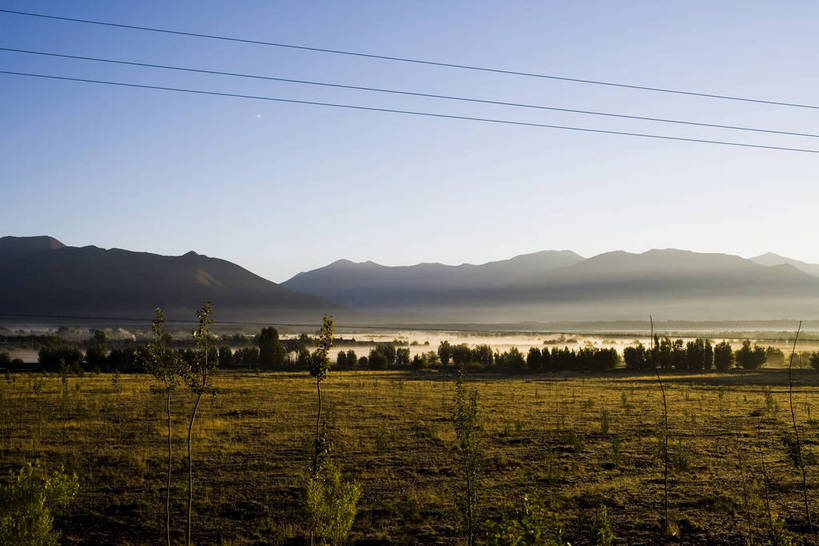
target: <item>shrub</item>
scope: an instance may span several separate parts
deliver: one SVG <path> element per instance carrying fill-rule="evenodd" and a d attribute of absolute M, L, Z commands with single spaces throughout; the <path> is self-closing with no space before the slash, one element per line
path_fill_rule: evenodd
<path fill-rule="evenodd" d="M 66 507 L 78 492 L 78 480 L 76 474 L 69 476 L 60 471 L 50 473 L 37 464 L 28 463 L 16 474 L 11 474 L 9 482 L 0 491 L 0 543 L 27 546 L 57 545 L 60 533 L 53 529 L 53 512 Z"/>
<path fill-rule="evenodd" d="M 521 506 L 514 510 L 512 514 L 506 515 L 501 522 L 487 521 L 487 543 L 491 545 L 503 546 L 544 545 L 554 546 L 566 544 L 563 535 L 563 528 L 558 514 L 547 510 L 539 503 L 532 501 L 529 496 L 524 495 Z"/>
<path fill-rule="evenodd" d="M 590 539 L 598 546 L 611 546 L 614 542 L 615 536 L 611 528 L 611 525 L 606 506 L 601 506 L 594 516 L 590 530 Z"/>
<path fill-rule="evenodd" d="M 604 409 L 602 410 L 600 428 L 601 426 L 601 433 L 606 436 L 609 432 L 609 414 L 608 410 Z"/>
<path fill-rule="evenodd" d="M 329 461 L 324 461 L 316 472 L 312 473 L 307 483 L 305 504 L 312 532 L 318 536 L 336 543 L 343 542 L 353 524 L 357 511 L 357 503 L 361 494 L 361 489 L 358 483 L 342 481 L 340 471 L 336 465 Z"/>

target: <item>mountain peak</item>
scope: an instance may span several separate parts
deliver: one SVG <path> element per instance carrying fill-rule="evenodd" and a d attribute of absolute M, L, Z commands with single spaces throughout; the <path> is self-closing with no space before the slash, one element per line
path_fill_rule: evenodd
<path fill-rule="evenodd" d="M 65 247 L 65 245 L 55 238 L 50 236 L 31 236 L 25 237 L 5 236 L 0 239 L 0 249 L 16 251 L 25 251 L 27 252 L 53 250 Z"/>

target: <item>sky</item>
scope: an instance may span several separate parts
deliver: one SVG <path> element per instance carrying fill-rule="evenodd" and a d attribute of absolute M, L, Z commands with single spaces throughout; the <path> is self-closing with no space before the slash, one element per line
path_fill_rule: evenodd
<path fill-rule="evenodd" d="M 751 256 L 770 251 L 811 262 L 819 262 L 816 244 L 819 154 L 795 153 L 370 112 L 0 75 L 0 235 L 52 235 L 68 245 L 111 247 L 176 255 L 191 251 L 231 260 L 277 283 L 340 258 L 400 265 L 422 262 L 479 263 L 545 249 L 571 249 L 585 256 L 620 249 L 635 252 L 668 247 Z M 431 2 L 213 2 L 0 0 L 0 8 L 293 44 L 818 105 L 819 2 Z M 384 61 L 0 14 L 0 47 L 16 48 L 552 106 L 812 133 L 819 133 L 819 110 L 709 99 Z M 0 70 L 5 70 L 591 128 L 819 149 L 818 138 L 779 136 L 345 90 L 0 52 Z"/>

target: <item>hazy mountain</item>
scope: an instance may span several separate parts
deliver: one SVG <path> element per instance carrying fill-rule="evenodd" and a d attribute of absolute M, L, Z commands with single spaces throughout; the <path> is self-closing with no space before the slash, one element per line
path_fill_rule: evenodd
<path fill-rule="evenodd" d="M 4 314 L 80 315 L 138 317 L 151 317 L 155 306 L 165 307 L 170 317 L 192 319 L 194 310 L 206 300 L 213 300 L 216 318 L 276 318 L 300 316 L 320 317 L 323 311 L 338 311 L 344 308 L 312 295 L 300 294 L 262 278 L 233 263 L 191 252 L 181 256 L 168 256 L 117 249 L 102 249 L 94 246 L 68 247 L 51 237 L 2 237 L 0 243 L 0 310 Z"/>
<path fill-rule="evenodd" d="M 374 307 L 410 304 L 431 303 L 463 293 L 475 294 L 525 280 L 549 271 L 581 262 L 584 258 L 571 251 L 545 251 L 522 255 L 506 260 L 491 262 L 480 265 L 466 264 L 453 266 L 436 263 L 425 263 L 409 266 L 384 266 L 370 261 L 357 263 L 347 260 L 340 260 L 321 268 L 307 272 L 300 273 L 282 284 L 288 288 L 302 292 L 314 294 L 351 307 Z"/>
<path fill-rule="evenodd" d="M 283 285 L 372 312 L 425 314 L 449 320 L 477 321 L 583 319 L 629 319 L 651 315 L 683 319 L 791 318 L 819 316 L 819 280 L 789 264 L 767 266 L 734 255 L 697 253 L 683 250 L 667 249 L 635 254 L 620 251 L 605 253 L 585 260 L 576 255 L 566 258 L 575 262 L 563 267 L 550 267 L 548 263 L 518 269 L 510 266 L 518 257 L 503 263 L 503 267 L 493 265 L 453 267 L 429 264 L 407 267 L 385 267 L 370 262 L 362 264 L 342 261 L 314 271 L 300 274 Z M 469 271 L 469 275 L 457 275 L 455 271 Z"/>
<path fill-rule="evenodd" d="M 788 264 L 804 272 L 815 276 L 819 276 L 819 264 L 812 264 L 778 255 L 770 252 L 765 254 L 751 258 L 750 259 L 756 263 L 767 266 Z"/>

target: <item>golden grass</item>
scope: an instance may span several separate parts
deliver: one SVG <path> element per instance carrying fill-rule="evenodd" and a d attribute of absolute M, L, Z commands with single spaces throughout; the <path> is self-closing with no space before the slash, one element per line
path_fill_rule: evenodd
<path fill-rule="evenodd" d="M 661 540 L 662 478 L 657 433 L 661 412 L 659 391 L 652 376 L 608 375 L 555 375 L 469 378 L 479 392 L 479 414 L 484 430 L 482 518 L 500 518 L 528 492 L 561 514 L 571 543 L 586 543 L 588 523 L 599 505 L 607 505 L 616 535 L 629 544 L 654 543 Z M 58 519 L 66 543 L 160 544 L 164 531 L 165 414 L 162 398 L 149 392 L 149 376 L 122 375 L 120 392 L 114 391 L 110 375 L 70 377 L 64 387 L 60 376 L 14 374 L 0 381 L 3 438 L 0 459 L 4 473 L 34 458 L 78 473 L 82 491 L 67 513 Z M 347 476 L 362 482 L 363 494 L 351 538 L 400 543 L 457 543 L 460 535 L 452 495 L 461 486 L 450 416 L 454 387 L 451 375 L 384 372 L 332 372 L 322 386 L 327 420 L 332 423 L 336 457 Z M 276 543 L 305 536 L 300 502 L 315 416 L 315 385 L 306 374 L 225 374 L 218 375 L 219 396 L 203 399 L 195 435 L 195 541 L 204 544 Z M 667 377 L 672 453 L 681 452 L 690 468 L 671 473 L 670 500 L 685 542 L 736 544 L 752 533 L 755 542 L 764 542 L 766 528 L 762 513 L 747 514 L 742 508 L 742 488 L 752 479 L 762 480 L 757 448 L 763 451 L 771 480 L 771 504 L 795 536 L 807 541 L 810 536 L 801 524 L 802 512 L 798 473 L 788 460 L 779 437 L 790 425 L 784 372 L 764 371 L 739 375 L 673 375 Z M 174 396 L 174 536 L 181 541 L 185 484 L 184 438 L 192 397 L 182 392 Z M 807 447 L 816 450 L 817 425 L 808 415 L 819 417 L 816 397 L 817 373 L 798 371 L 797 410 Z M 809 495 L 816 502 L 817 471 L 809 466 Z M 609 412 L 609 433 L 601 432 L 602 410 Z M 775 405 L 766 404 L 766 388 Z"/>

